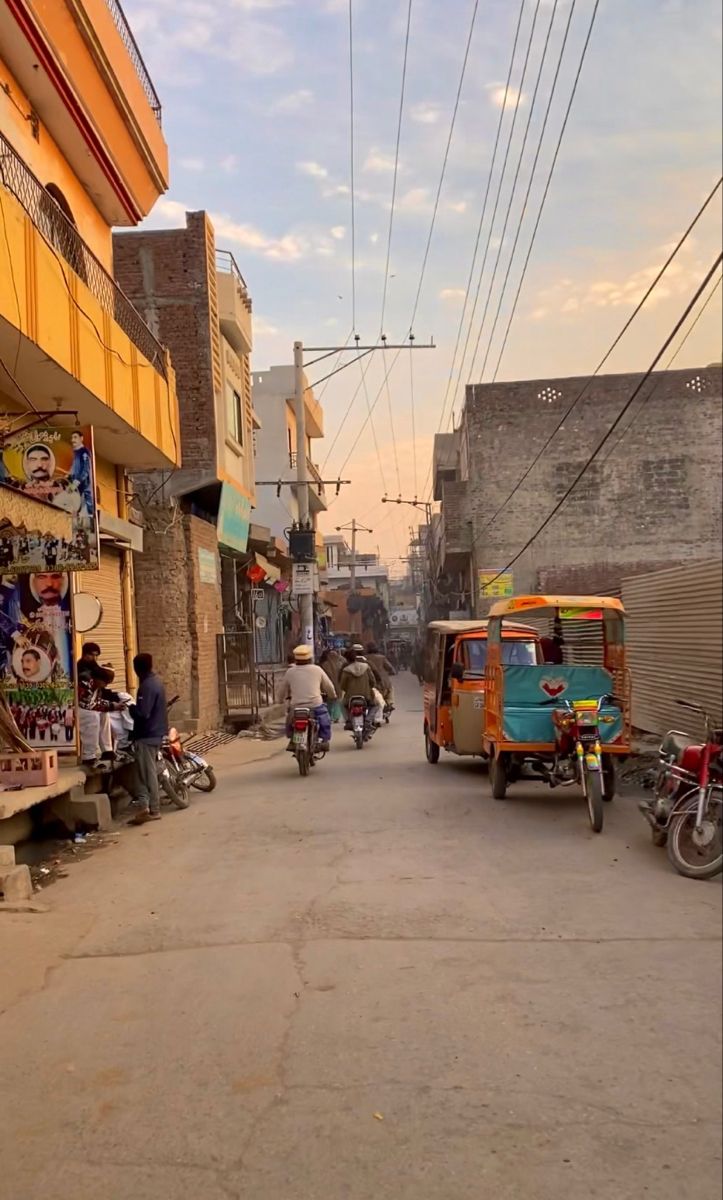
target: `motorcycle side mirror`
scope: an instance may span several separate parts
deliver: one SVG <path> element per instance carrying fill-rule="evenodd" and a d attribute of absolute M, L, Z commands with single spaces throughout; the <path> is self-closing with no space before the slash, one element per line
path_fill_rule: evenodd
<path fill-rule="evenodd" d="M 456 662 L 452 664 L 450 672 L 450 678 L 455 681 L 460 682 L 464 680 L 464 669 L 463 664 L 459 662 Z"/>

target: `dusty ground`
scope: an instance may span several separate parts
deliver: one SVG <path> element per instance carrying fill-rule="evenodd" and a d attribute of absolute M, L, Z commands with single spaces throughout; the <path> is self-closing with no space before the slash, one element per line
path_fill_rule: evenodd
<path fill-rule="evenodd" d="M 238 746 L 218 751 L 219 790 L 148 829 L 129 829 L 43 894 L 50 913 L 0 917 L 0 1043 L 1 1047 L 0 1200 L 348 1200 L 643 1200 L 715 1200 L 720 1189 L 720 880 L 705 885 L 679 878 L 652 844 L 630 797 L 606 809 L 606 830 L 593 836 L 579 796 L 517 787 L 504 804 L 493 801 L 478 765 L 446 757 L 434 768 L 423 761 L 418 691 L 405 676 L 400 689 L 403 710 L 361 755 L 343 734 L 311 780 L 300 780 L 290 757 L 266 744 L 255 763 Z"/>

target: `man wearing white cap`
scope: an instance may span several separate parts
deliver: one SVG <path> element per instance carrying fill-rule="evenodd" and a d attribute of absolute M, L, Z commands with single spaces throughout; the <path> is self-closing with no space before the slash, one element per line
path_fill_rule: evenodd
<path fill-rule="evenodd" d="M 331 700 L 336 699 L 336 690 L 331 680 L 321 667 L 313 663 L 311 647 L 302 643 L 293 650 L 294 663 L 286 673 L 281 689 L 280 701 L 287 700 L 289 714 L 297 707 L 308 707 L 312 709 L 319 726 L 319 749 L 328 749 L 331 738 L 331 720 L 327 706 L 324 702 L 324 696 Z"/>

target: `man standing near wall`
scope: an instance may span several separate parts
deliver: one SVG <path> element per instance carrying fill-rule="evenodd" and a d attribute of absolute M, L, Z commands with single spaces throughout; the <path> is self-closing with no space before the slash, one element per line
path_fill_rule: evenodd
<path fill-rule="evenodd" d="M 136 757 L 135 798 L 140 810 L 133 819 L 133 824 L 142 824 L 150 820 L 160 820 L 160 794 L 156 767 L 157 753 L 169 730 L 165 689 L 162 682 L 153 670 L 153 660 L 150 654 L 141 653 L 134 657 L 133 666 L 139 681 L 137 700 L 132 712 L 134 723 L 133 733 Z"/>

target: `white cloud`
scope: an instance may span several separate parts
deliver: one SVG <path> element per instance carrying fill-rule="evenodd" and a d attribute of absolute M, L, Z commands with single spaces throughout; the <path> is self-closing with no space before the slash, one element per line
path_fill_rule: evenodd
<path fill-rule="evenodd" d="M 340 225 L 336 225 L 330 229 L 330 233 L 333 238 L 337 240 L 343 240 L 346 234 L 346 230 L 344 226 Z"/>
<path fill-rule="evenodd" d="M 466 212 L 467 208 L 467 202 L 463 200 L 459 201 L 453 202 L 448 202 L 447 207 L 448 210 L 459 214 Z"/>
<path fill-rule="evenodd" d="M 329 186 L 324 188 L 322 195 L 325 198 L 330 198 L 340 196 L 349 196 L 351 190 L 349 186 L 345 184 L 340 184 Z"/>
<path fill-rule="evenodd" d="M 217 243 L 231 242 L 250 252 L 255 252 L 269 259 L 288 262 L 297 261 L 310 252 L 310 244 L 308 239 L 294 233 L 288 233 L 278 238 L 268 236 L 255 226 L 236 222 L 227 214 L 210 212 L 209 216 L 215 228 Z M 168 198 L 161 198 L 153 209 L 152 218 L 162 218 L 166 224 L 174 224 L 185 223 L 185 215 L 190 206 Z"/>
<path fill-rule="evenodd" d="M 369 241 L 372 245 L 376 245 L 379 240 L 379 233 L 375 232 L 369 235 Z"/>
<path fill-rule="evenodd" d="M 466 294 L 464 288 L 443 288 L 439 294 L 439 298 L 445 301 L 452 301 L 456 302 L 464 299 Z"/>
<path fill-rule="evenodd" d="M 184 157 L 177 160 L 180 167 L 186 171 L 195 172 L 202 172 L 205 168 L 205 163 L 203 159 L 199 157 Z"/>
<path fill-rule="evenodd" d="M 287 7 L 287 0 L 227 0 L 223 3 L 206 0 L 153 0 L 139 4 L 129 13 L 135 34 L 142 35 L 144 54 L 155 77 L 168 79 L 170 63 L 175 78 L 182 77 L 186 80 L 189 60 L 193 56 L 212 58 L 238 64 L 247 75 L 265 77 L 290 68 L 294 58 L 292 45 L 284 25 L 272 23 L 271 12 Z"/>
<path fill-rule="evenodd" d="M 421 124 L 432 125 L 438 123 L 441 116 L 441 111 L 438 105 L 426 102 L 421 102 L 411 107 L 410 111 L 410 115 L 413 120 Z"/>
<path fill-rule="evenodd" d="M 363 170 L 372 173 L 382 173 L 393 172 L 395 162 L 394 157 L 390 155 L 386 155 L 373 148 L 369 153 L 363 165 Z"/>
<path fill-rule="evenodd" d="M 296 167 L 299 172 L 313 178 L 326 178 L 328 175 L 328 170 L 320 164 L 314 161 L 297 162 Z"/>
<path fill-rule="evenodd" d="M 221 158 L 219 162 L 219 167 L 221 171 L 227 174 L 234 174 L 238 170 L 239 164 L 238 156 L 230 152 L 229 154 Z"/>
<path fill-rule="evenodd" d="M 279 329 L 271 322 L 261 316 L 254 315 L 252 325 L 254 338 L 262 337 L 273 336 L 279 334 Z"/>
<path fill-rule="evenodd" d="M 518 90 L 512 87 L 506 90 L 504 85 L 496 84 L 487 85 L 491 101 L 495 107 L 508 109 L 516 107 L 519 98 L 520 108 L 526 103 L 526 95 L 520 94 Z"/>
<path fill-rule="evenodd" d="M 308 88 L 302 88 L 278 98 L 271 106 L 269 110 L 271 114 L 286 115 L 292 115 L 302 111 L 308 107 L 313 101 L 314 97 L 314 93 Z"/>
<path fill-rule="evenodd" d="M 397 199 L 397 208 L 401 211 L 422 212 L 426 212 L 430 210 L 429 189 L 422 187 L 416 187 L 408 190 Z"/>

